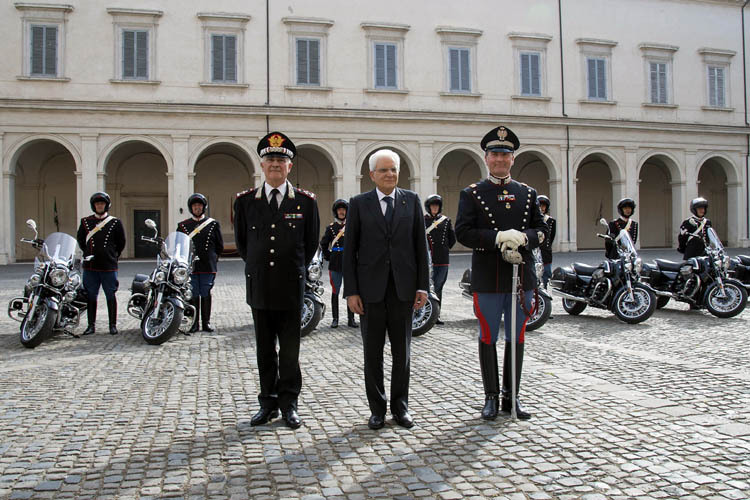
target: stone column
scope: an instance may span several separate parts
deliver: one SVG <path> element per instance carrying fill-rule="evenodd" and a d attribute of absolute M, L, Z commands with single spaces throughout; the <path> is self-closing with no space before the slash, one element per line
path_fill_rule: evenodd
<path fill-rule="evenodd" d="M 344 199 L 348 199 L 356 194 L 360 192 L 358 181 L 359 167 L 356 163 L 356 140 L 341 140 L 342 154 L 341 177 L 340 184 L 337 178 L 336 187 L 336 196 Z"/>
<path fill-rule="evenodd" d="M 190 136 L 184 135 L 172 135 L 173 147 L 173 160 L 172 171 L 168 173 L 168 228 L 176 227 L 177 223 L 184 218 L 180 213 L 180 209 L 186 207 L 187 199 L 190 194 L 189 189 L 190 189 L 188 176 L 189 168 L 188 141 Z"/>
<path fill-rule="evenodd" d="M 433 152 L 433 141 L 419 142 L 420 162 L 419 169 L 414 174 L 418 180 L 418 185 L 415 185 L 415 190 L 419 194 L 421 201 L 431 194 L 437 192 L 437 187 L 436 166 L 432 164 L 434 159 Z"/>
<path fill-rule="evenodd" d="M 14 176 L 9 170 L 13 167 L 9 164 L 10 158 L 5 158 L 4 141 L 4 133 L 0 131 L 0 167 L 2 167 L 2 185 L 0 191 L 0 208 L 2 216 L 0 219 L 0 231 L 5 235 L 11 236 L 0 239 L 0 264 L 4 265 L 14 260 L 14 247 L 15 233 L 14 220 L 15 206 L 13 193 L 14 187 Z"/>
<path fill-rule="evenodd" d="M 549 183 L 550 195 L 549 193 L 551 203 L 555 203 L 550 208 L 550 215 L 557 221 L 555 240 L 552 248 L 554 252 L 567 251 L 567 242 L 565 242 L 567 227 L 565 200 L 565 194 L 563 188 L 563 183 L 561 179 L 551 179 L 547 182 Z"/>
<path fill-rule="evenodd" d="M 98 156 L 98 134 L 81 134 L 81 164 L 75 173 L 77 180 L 77 210 L 78 218 L 80 219 L 91 213 L 89 200 L 91 195 L 98 190 L 97 160 Z"/>
<path fill-rule="evenodd" d="M 615 200 L 614 199 L 616 209 L 616 204 L 622 197 L 630 197 L 635 201 L 636 207 L 640 207 L 640 192 L 639 194 L 640 182 L 637 161 L 638 148 L 625 148 L 625 156 L 626 160 L 625 167 L 625 174 L 624 193 Z M 640 221 L 640 217 L 636 216 L 635 219 Z"/>

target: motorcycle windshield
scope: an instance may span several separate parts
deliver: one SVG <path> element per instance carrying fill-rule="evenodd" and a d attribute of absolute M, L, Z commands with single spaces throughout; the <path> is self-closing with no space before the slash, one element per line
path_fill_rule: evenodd
<path fill-rule="evenodd" d="M 72 264 L 81 257 L 81 252 L 78 246 L 76 239 L 66 233 L 54 232 L 46 237 L 39 257 L 35 260 L 39 261 L 40 257 L 45 260 L 50 260 L 54 262 L 67 265 Z"/>
<path fill-rule="evenodd" d="M 164 245 L 168 258 L 176 261 L 187 266 L 192 262 L 193 248 L 192 241 L 187 234 L 180 232 L 171 232 L 164 242 Z"/>
<path fill-rule="evenodd" d="M 616 239 L 617 242 L 621 249 L 627 254 L 633 255 L 633 256 L 637 255 L 635 247 L 629 234 L 626 230 L 622 229 Z"/>
<path fill-rule="evenodd" d="M 723 245 L 717 234 L 713 228 L 709 226 L 707 233 L 709 244 L 712 248 L 719 251 L 723 251 Z"/>

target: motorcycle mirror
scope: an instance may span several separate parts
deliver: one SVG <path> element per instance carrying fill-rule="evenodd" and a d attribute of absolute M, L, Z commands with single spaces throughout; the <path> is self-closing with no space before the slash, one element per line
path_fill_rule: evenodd
<path fill-rule="evenodd" d="M 95 257 L 92 255 L 90 255 L 85 257 L 84 256 L 83 261 L 85 261 L 87 262 L 93 259 Z"/>
<path fill-rule="evenodd" d="M 29 219 L 26 221 L 26 225 L 33 230 L 36 231 L 37 228 L 36 223 L 33 219 Z"/>
<path fill-rule="evenodd" d="M 599 224 L 604 225 L 602 226 L 608 227 L 608 223 L 607 223 L 606 219 L 602 218 L 599 219 Z"/>
<path fill-rule="evenodd" d="M 157 228 L 156 224 L 153 220 L 149 219 L 147 219 L 144 221 L 146 226 L 153 230 L 156 230 Z"/>

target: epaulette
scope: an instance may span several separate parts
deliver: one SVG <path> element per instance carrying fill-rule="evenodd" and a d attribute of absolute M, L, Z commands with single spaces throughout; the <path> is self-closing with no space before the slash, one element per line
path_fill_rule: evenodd
<path fill-rule="evenodd" d="M 251 194 L 255 189 L 256 188 L 252 188 L 241 192 L 239 192 L 236 194 L 236 198 L 239 198 L 248 194 Z"/>
<path fill-rule="evenodd" d="M 473 183 L 468 186 L 471 188 L 476 188 L 477 186 L 477 184 L 475 183 Z"/>
<path fill-rule="evenodd" d="M 295 187 L 295 191 L 305 195 L 314 200 L 316 199 L 316 195 L 315 194 L 311 192 L 301 188 Z"/>

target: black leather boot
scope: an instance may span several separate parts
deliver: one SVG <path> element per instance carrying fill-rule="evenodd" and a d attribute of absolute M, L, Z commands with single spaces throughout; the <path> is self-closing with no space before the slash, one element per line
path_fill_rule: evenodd
<path fill-rule="evenodd" d="M 355 321 L 355 315 L 353 311 L 351 311 L 347 306 L 347 311 L 348 319 L 347 326 L 349 327 L 356 328 L 360 325 Z"/>
<path fill-rule="evenodd" d="M 88 325 L 82 335 L 90 335 L 95 333 L 95 327 L 97 308 L 97 301 L 96 300 L 92 301 L 87 301 L 87 313 Z"/>
<path fill-rule="evenodd" d="M 202 331 L 207 332 L 214 332 L 215 330 L 210 323 L 212 302 L 212 298 L 210 294 L 200 299 L 201 303 L 200 307 L 201 313 Z"/>
<path fill-rule="evenodd" d="M 532 415 L 524 410 L 520 404 L 519 395 L 520 382 L 522 371 L 524 348 L 524 343 L 516 342 L 516 371 L 515 376 L 511 376 L 511 360 L 512 346 L 511 342 L 505 342 L 503 373 L 502 401 L 501 410 L 505 413 L 511 413 L 512 389 L 512 384 L 515 383 L 516 403 L 516 414 L 518 419 L 525 420 L 530 419 Z"/>
<path fill-rule="evenodd" d="M 107 300 L 107 304 L 109 324 L 109 332 L 112 336 L 118 334 L 118 331 L 116 327 L 117 317 L 117 303 L 116 298 L 112 298 Z"/>
<path fill-rule="evenodd" d="M 338 294 L 331 294 L 331 305 L 332 317 L 331 328 L 338 328 L 339 308 L 339 299 Z"/>
<path fill-rule="evenodd" d="M 199 324 L 200 316 L 201 301 L 199 296 L 191 298 L 190 304 L 195 308 L 194 317 L 194 321 L 188 333 L 194 333 L 199 330 L 200 322 Z"/>
<path fill-rule="evenodd" d="M 496 347 L 496 344 L 486 344 L 479 340 L 479 355 L 480 365 L 485 395 L 485 404 L 481 415 L 484 420 L 493 420 L 498 416 L 499 406 L 499 378 Z"/>

